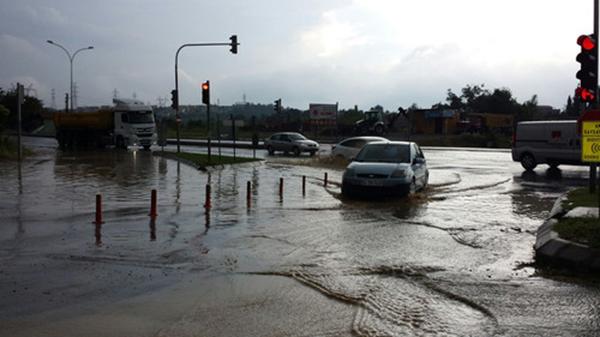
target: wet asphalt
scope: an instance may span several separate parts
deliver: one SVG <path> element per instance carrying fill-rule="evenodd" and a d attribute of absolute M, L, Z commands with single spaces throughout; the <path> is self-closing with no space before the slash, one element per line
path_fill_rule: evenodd
<path fill-rule="evenodd" d="M 525 173 L 506 150 L 424 149 L 430 173 L 430 187 L 410 198 L 381 200 L 345 200 L 339 193 L 343 167 L 330 164 L 325 149 L 319 158 L 276 156 L 256 152 L 265 161 L 203 171 L 142 151 L 61 152 L 51 139 L 26 139 L 36 153 L 19 166 L 14 162 L 0 162 L 0 335 L 78 335 L 79 328 L 88 335 L 191 336 L 227 335 L 326 336 L 352 335 L 367 336 L 596 336 L 600 330 L 598 279 L 574 277 L 536 268 L 532 257 L 536 231 L 550 211 L 557 197 L 572 187 L 587 185 L 587 169 L 567 166 L 556 172 L 539 166 L 534 173 Z M 102 195 L 104 224 L 94 225 L 96 193 Z M 149 217 L 151 189 L 158 191 L 158 216 L 154 221 Z M 170 309 L 160 318 L 140 314 L 151 307 Z M 205 185 L 212 186 L 211 211 L 205 212 Z M 76 320 L 72 317 L 105 317 L 105 324 Z M 307 177 L 306 195 L 302 195 L 302 175 Z M 251 202 L 246 199 L 247 181 L 251 183 Z M 252 156 L 252 150 L 237 150 L 238 155 Z M 279 179 L 284 178 L 283 194 L 279 194 Z M 324 172 L 328 172 L 328 184 L 324 186 Z M 187 151 L 204 151 L 196 148 L 183 147 Z"/>

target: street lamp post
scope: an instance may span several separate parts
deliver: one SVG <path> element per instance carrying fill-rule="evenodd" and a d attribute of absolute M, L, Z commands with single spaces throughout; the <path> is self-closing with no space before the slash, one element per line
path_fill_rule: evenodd
<path fill-rule="evenodd" d="M 76 55 L 80 52 L 86 50 L 90 50 L 94 48 L 93 46 L 89 46 L 84 48 L 81 48 L 77 50 L 72 54 L 64 47 L 61 45 L 51 40 L 47 40 L 48 43 L 58 47 L 62 49 L 67 55 L 69 59 L 70 65 L 70 109 L 72 112 L 74 108 L 73 103 L 73 61 Z"/>

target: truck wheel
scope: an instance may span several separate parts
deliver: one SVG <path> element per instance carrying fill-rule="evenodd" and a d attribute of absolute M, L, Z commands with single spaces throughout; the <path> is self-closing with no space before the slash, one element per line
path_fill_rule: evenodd
<path fill-rule="evenodd" d="M 65 149 L 66 145 L 65 137 L 63 133 L 61 132 L 57 132 L 56 137 L 60 148 L 63 150 Z"/>
<path fill-rule="evenodd" d="M 526 153 L 521 158 L 521 164 L 524 169 L 528 171 L 530 171 L 534 169 L 537 165 L 537 163 L 532 154 Z"/>
<path fill-rule="evenodd" d="M 116 142 L 116 147 L 120 149 L 124 149 L 126 148 L 124 140 L 122 136 L 118 136 Z"/>
<path fill-rule="evenodd" d="M 374 130 L 376 134 L 380 136 L 383 135 L 384 131 L 383 126 L 381 125 L 377 125 Z"/>
<path fill-rule="evenodd" d="M 295 156 L 299 156 L 300 154 L 300 149 L 298 147 L 294 147 L 293 150 L 293 152 Z"/>

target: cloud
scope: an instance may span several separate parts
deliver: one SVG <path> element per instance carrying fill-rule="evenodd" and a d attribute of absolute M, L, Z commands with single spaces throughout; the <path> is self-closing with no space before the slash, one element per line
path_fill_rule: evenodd
<path fill-rule="evenodd" d="M 17 9 L 22 13 L 24 19 L 30 23 L 40 25 L 61 26 L 67 24 L 67 18 L 57 9 L 52 7 L 40 6 L 23 5 Z"/>
<path fill-rule="evenodd" d="M 7 34 L 0 34 L 0 60 L 2 60 L 2 56 L 8 54 L 25 56 L 23 55 L 31 55 L 38 52 L 37 48 L 32 45 L 28 40 L 15 36 Z"/>
<path fill-rule="evenodd" d="M 368 38 L 364 35 L 360 33 L 358 27 L 348 22 L 342 22 L 333 11 L 329 11 L 322 14 L 322 22 L 302 34 L 301 38 L 307 53 L 323 57 L 331 57 L 339 55 L 350 50 L 355 47 L 367 44 Z"/>

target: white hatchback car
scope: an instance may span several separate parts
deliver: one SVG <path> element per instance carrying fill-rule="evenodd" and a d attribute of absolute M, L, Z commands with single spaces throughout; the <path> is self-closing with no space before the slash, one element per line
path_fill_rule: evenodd
<path fill-rule="evenodd" d="M 429 175 L 424 155 L 419 146 L 413 142 L 403 142 L 390 141 L 386 142 L 373 142 L 365 145 L 352 162 L 347 167 L 342 178 L 342 192 L 343 196 L 358 197 L 387 196 L 402 196 L 413 193 L 427 186 Z"/>
<path fill-rule="evenodd" d="M 388 139 L 382 137 L 370 136 L 362 136 L 360 137 L 354 137 L 345 139 L 333 146 L 331 151 L 331 155 L 336 158 L 343 158 L 347 160 L 350 160 L 355 157 L 359 153 L 363 146 L 370 142 L 381 141 L 388 141 Z"/>

